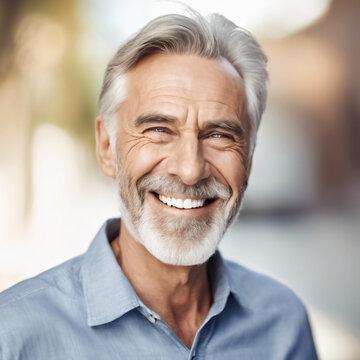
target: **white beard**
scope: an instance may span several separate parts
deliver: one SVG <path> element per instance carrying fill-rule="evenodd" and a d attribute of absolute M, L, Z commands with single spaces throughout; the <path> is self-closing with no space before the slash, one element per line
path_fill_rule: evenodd
<path fill-rule="evenodd" d="M 233 207 L 225 212 L 225 205 L 232 194 L 225 186 L 214 179 L 207 180 L 205 185 L 188 186 L 177 181 L 164 179 L 150 175 L 146 175 L 137 182 L 137 186 L 131 186 L 130 179 L 125 179 L 118 169 L 117 179 L 119 186 L 119 206 L 122 219 L 134 239 L 141 244 L 156 258 L 162 262 L 168 264 L 182 266 L 198 265 L 206 262 L 214 253 L 224 233 L 237 214 L 241 202 L 242 192 Z M 146 200 L 144 195 L 148 192 L 161 189 L 163 193 L 175 193 L 198 197 L 218 197 L 220 201 L 212 214 L 198 218 L 171 216 L 159 212 L 155 213 Z"/>
<path fill-rule="evenodd" d="M 143 216 L 138 228 L 139 238 L 139 242 L 154 256 L 159 260 L 166 264 L 187 266 L 201 264 L 205 262 L 214 254 L 226 228 L 226 219 L 218 210 L 216 215 L 209 221 L 206 219 L 170 218 L 167 216 L 156 215 L 152 214 L 150 209 L 145 205 Z"/>

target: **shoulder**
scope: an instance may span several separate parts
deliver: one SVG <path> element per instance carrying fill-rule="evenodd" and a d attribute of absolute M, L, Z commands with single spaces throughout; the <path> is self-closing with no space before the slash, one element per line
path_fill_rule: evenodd
<path fill-rule="evenodd" d="M 40 294 L 46 294 L 47 291 L 51 291 L 57 289 L 66 288 L 79 282 L 79 273 L 82 256 L 78 256 L 69 260 L 34 277 L 23 281 L 0 293 L 0 311 L 5 307 L 20 301 L 24 301 Z"/>
<path fill-rule="evenodd" d="M 295 293 L 285 285 L 274 279 L 266 275 L 262 274 L 230 261 L 225 260 L 224 262 L 234 296 L 237 298 L 240 304 L 249 310 L 251 320 L 253 325 L 257 326 L 260 334 L 270 339 L 278 351 L 285 351 L 279 358 L 304 359 L 317 359 L 316 351 L 308 318 L 307 311 L 303 303 Z"/>
<path fill-rule="evenodd" d="M 295 339 L 307 333 L 310 340 L 311 336 L 311 331 L 306 308 L 300 298 L 289 287 L 270 277 L 230 261 L 225 260 L 224 262 L 227 270 L 232 290 L 239 303 L 250 311 L 253 315 L 253 319 L 262 326 L 266 325 L 288 337 Z"/>
<path fill-rule="evenodd" d="M 262 339 L 271 345 L 271 350 L 274 356 L 269 356 L 269 358 L 304 359 L 317 359 L 316 351 L 306 309 L 303 303 L 299 298 L 290 288 L 276 280 L 268 276 L 249 269 L 231 261 L 223 260 L 225 269 L 233 296 L 248 316 L 242 317 L 242 323 L 248 324 L 248 329 L 252 329 L 252 334 L 256 333 L 257 339 Z"/>
<path fill-rule="evenodd" d="M 225 267 L 227 271 L 232 288 L 236 294 L 241 297 L 241 300 L 249 304 L 254 309 L 265 310 L 274 307 L 290 307 L 292 310 L 296 309 L 300 312 L 306 310 L 302 302 L 299 298 L 289 287 L 265 274 L 260 273 L 228 260 L 224 260 Z"/>
<path fill-rule="evenodd" d="M 2 325 L 0 328 L 0 339 L 6 332 L 11 332 L 15 327 L 23 328 L 25 324 L 31 324 L 37 321 L 52 307 L 54 307 L 65 298 L 69 299 L 75 297 L 80 290 L 79 284 L 80 280 L 81 256 L 69 260 L 32 278 L 23 281 L 0 293 L 0 322 Z"/>

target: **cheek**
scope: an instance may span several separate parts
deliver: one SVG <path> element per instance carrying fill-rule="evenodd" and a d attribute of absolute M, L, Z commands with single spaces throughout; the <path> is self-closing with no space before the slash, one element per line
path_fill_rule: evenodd
<path fill-rule="evenodd" d="M 230 150 L 223 151 L 209 150 L 207 155 L 209 159 L 211 159 L 210 163 L 216 174 L 213 174 L 221 181 L 226 184 L 230 186 L 233 192 L 233 197 L 237 197 L 241 190 L 245 181 L 246 175 L 246 170 L 245 165 L 244 156 L 239 154 L 239 152 Z"/>
<path fill-rule="evenodd" d="M 131 141 L 119 151 L 123 171 L 136 181 L 141 177 L 146 174 L 152 171 L 166 156 L 166 150 L 161 146 L 152 143 L 145 139 Z"/>

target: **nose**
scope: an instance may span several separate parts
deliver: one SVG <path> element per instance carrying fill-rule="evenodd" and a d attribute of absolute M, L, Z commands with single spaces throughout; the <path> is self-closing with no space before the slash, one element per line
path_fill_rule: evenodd
<path fill-rule="evenodd" d="M 210 176 L 210 166 L 204 157 L 202 146 L 199 140 L 195 134 L 188 134 L 180 138 L 175 145 L 171 156 L 168 160 L 167 170 L 170 175 L 177 175 L 185 185 L 193 185 Z"/>

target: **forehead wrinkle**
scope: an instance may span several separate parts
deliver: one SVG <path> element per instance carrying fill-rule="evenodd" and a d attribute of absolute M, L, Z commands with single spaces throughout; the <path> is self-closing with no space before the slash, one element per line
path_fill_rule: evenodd
<path fill-rule="evenodd" d="M 243 97 L 241 96 L 235 98 L 233 97 L 229 98 L 222 94 L 220 94 L 219 89 L 212 88 L 209 95 L 209 87 L 204 86 L 204 91 L 201 89 L 190 88 L 183 86 L 165 86 L 154 88 L 152 84 L 150 89 L 143 89 L 140 93 L 141 98 L 155 99 L 164 97 L 165 98 L 177 99 L 182 100 L 186 102 L 208 103 L 216 103 L 230 107 L 233 105 L 231 100 L 235 100 L 236 105 L 243 102 Z M 203 95 L 206 94 L 206 97 Z"/>
<path fill-rule="evenodd" d="M 200 105 L 205 104 L 207 108 L 213 109 L 217 109 L 222 110 L 221 107 L 224 106 L 233 110 L 243 106 L 244 102 L 242 97 L 237 99 L 236 104 L 229 104 L 226 100 L 218 99 L 199 99 L 192 97 L 194 96 L 189 97 L 178 94 L 150 94 L 150 96 L 143 94 L 141 95 L 146 99 L 145 104 L 149 102 L 153 103 L 154 100 L 158 100 L 160 104 L 165 104 L 185 107 L 190 105 L 197 107 L 196 105 Z M 175 100 L 182 100 L 178 101 Z"/>
<path fill-rule="evenodd" d="M 230 96 L 226 96 L 225 92 L 219 91 L 219 88 L 212 87 L 209 92 L 209 86 L 205 84 L 202 88 L 205 90 L 198 89 L 199 84 L 197 84 L 193 87 L 176 85 L 172 86 L 157 86 L 150 82 L 147 84 L 143 84 L 145 88 L 139 91 L 140 97 L 145 103 L 151 100 L 151 101 L 158 100 L 163 103 L 168 103 L 172 105 L 189 106 L 189 104 L 199 105 L 208 104 L 208 107 L 215 108 L 225 106 L 237 114 L 239 117 L 246 102 L 244 91 L 242 84 L 237 84 L 241 87 L 232 91 Z"/>
<path fill-rule="evenodd" d="M 239 98 L 243 98 L 244 88 L 244 84 L 238 81 L 230 76 L 225 78 L 218 79 L 215 85 L 213 81 L 208 81 L 205 79 L 199 79 L 195 77 L 189 77 L 182 78 L 179 76 L 170 74 L 172 78 L 166 78 L 169 74 L 160 72 L 156 76 L 149 71 L 144 78 L 143 81 L 138 81 L 134 78 L 135 81 L 130 81 L 134 90 L 143 97 L 146 96 L 155 96 L 160 95 L 167 96 L 185 94 L 181 97 L 184 99 L 191 99 L 196 98 L 200 101 L 219 98 L 225 103 L 227 98 L 225 94 L 230 86 L 232 89 L 232 94 L 242 94 Z M 206 94 L 205 98 L 202 97 Z"/>
<path fill-rule="evenodd" d="M 241 76 L 228 65 L 224 71 L 223 61 L 211 61 L 195 57 L 193 62 L 192 57 L 175 55 L 169 56 L 163 55 L 157 56 L 153 55 L 144 62 L 139 64 L 130 71 L 127 85 L 132 88 L 132 95 L 137 99 L 133 103 L 134 114 L 142 112 L 159 112 L 165 115 L 174 115 L 182 120 L 188 117 L 183 115 L 190 113 L 195 109 L 199 114 L 203 113 L 202 119 L 223 119 L 237 117 L 241 122 L 243 118 L 243 111 L 246 101 L 243 82 Z M 188 66 L 184 68 L 184 73 L 179 70 L 184 63 Z M 208 78 L 208 69 L 214 75 Z M 196 71 L 191 71 L 193 63 Z M 209 111 L 213 113 L 206 114 Z"/>

